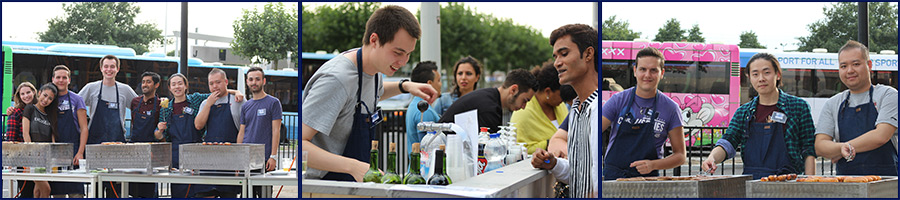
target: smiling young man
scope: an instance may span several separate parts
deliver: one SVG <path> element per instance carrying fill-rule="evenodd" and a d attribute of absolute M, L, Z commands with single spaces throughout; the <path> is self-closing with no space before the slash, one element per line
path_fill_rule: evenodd
<path fill-rule="evenodd" d="M 100 65 L 99 69 L 102 76 L 101 80 L 96 81 L 86 84 L 78 94 L 80 96 L 84 98 L 84 102 L 88 108 L 88 115 L 90 119 L 88 123 L 88 133 L 87 144 L 99 144 L 103 142 L 125 142 L 125 128 L 124 124 L 126 109 L 132 109 L 130 101 L 138 96 L 129 85 L 116 81 L 116 76 L 120 70 L 121 62 L 116 56 L 108 55 L 100 59 Z M 115 196 L 113 188 L 121 188 L 120 184 L 115 184 L 112 188 L 110 183 L 103 183 L 107 195 Z M 143 190 L 136 188 L 130 193 L 138 196 L 142 196 L 145 194 L 137 194 Z"/>
<path fill-rule="evenodd" d="M 890 86 L 880 85 L 872 85 L 871 78 L 872 62 L 869 58 L 867 47 L 859 42 L 850 40 L 838 51 L 839 71 L 840 80 L 849 89 L 835 95 L 828 100 L 823 107 L 816 127 L 815 150 L 818 155 L 832 160 L 836 165 L 837 175 L 876 175 L 897 176 L 897 138 L 896 134 L 898 123 L 897 117 L 898 91 Z"/>
<path fill-rule="evenodd" d="M 374 137 L 374 129 L 381 120 L 380 111 L 376 109 L 377 100 L 386 99 L 407 91 L 411 94 L 422 98 L 431 104 L 439 94 L 431 85 L 405 81 L 382 83 L 382 75 L 390 76 L 407 63 L 410 54 L 414 49 L 421 32 L 418 22 L 414 15 L 403 7 L 392 5 L 388 5 L 375 11 L 366 23 L 366 30 L 362 40 L 363 46 L 346 52 L 330 60 L 321 66 L 310 79 L 304 90 L 302 112 L 302 148 L 309 153 L 307 178 L 315 179 L 349 181 L 361 182 L 369 167 L 371 141 Z"/>

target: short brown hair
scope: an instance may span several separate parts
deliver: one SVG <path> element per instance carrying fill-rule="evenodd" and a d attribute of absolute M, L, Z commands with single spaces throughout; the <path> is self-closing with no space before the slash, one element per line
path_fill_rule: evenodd
<path fill-rule="evenodd" d="M 859 42 L 852 40 L 848 40 L 848 42 L 843 45 L 838 51 L 838 56 L 842 52 L 849 49 L 853 49 L 854 48 L 859 49 L 862 51 L 866 61 L 870 60 L 869 59 L 869 54 L 868 56 L 869 51 L 867 47 L 863 44 Z"/>
<path fill-rule="evenodd" d="M 665 58 L 663 54 L 657 48 L 651 47 L 647 47 L 645 48 L 640 50 L 637 54 L 635 58 L 635 68 L 638 64 L 638 59 L 642 57 L 649 56 L 655 57 L 659 59 L 659 68 L 662 69 L 664 68 Z"/>
<path fill-rule="evenodd" d="M 371 34 L 374 33 L 378 35 L 380 45 L 393 41 L 395 34 L 401 29 L 405 29 L 414 39 L 419 39 L 421 31 L 418 21 L 414 15 L 411 12 L 404 8 L 396 5 L 389 5 L 375 11 L 370 17 L 366 23 L 366 31 L 362 41 L 364 46 L 367 45 Z"/>
<path fill-rule="evenodd" d="M 53 68 L 53 72 L 60 70 L 64 70 L 66 71 L 68 76 L 72 75 L 71 74 L 71 70 L 70 72 L 69 68 L 64 65 L 58 65 Z"/>
<path fill-rule="evenodd" d="M 747 63 L 746 66 L 746 73 L 749 79 L 750 69 L 750 64 L 759 59 L 763 59 L 769 61 L 772 65 L 774 68 L 775 73 L 780 74 L 782 74 L 780 63 L 774 55 L 768 53 L 762 52 L 763 53 L 758 53 L 751 57 Z M 780 87 L 783 86 L 783 81 L 776 80 L 776 86 Z"/>
<path fill-rule="evenodd" d="M 120 67 L 120 61 L 116 56 L 112 55 L 107 55 L 100 59 L 99 67 L 103 68 L 102 67 L 103 63 L 103 60 L 110 59 L 115 60 L 117 69 L 121 68 Z"/>
<path fill-rule="evenodd" d="M 550 38 L 550 46 L 554 45 L 557 40 L 565 36 L 571 36 L 571 40 L 576 44 L 579 50 L 579 58 L 581 55 L 588 47 L 592 47 L 594 50 L 594 69 L 596 70 L 599 61 L 598 60 L 599 50 L 597 47 L 598 43 L 597 41 L 598 35 L 598 31 L 592 27 L 588 25 L 584 24 L 569 24 L 558 28 L 551 33 Z"/>
<path fill-rule="evenodd" d="M 227 80 L 227 74 L 222 69 L 216 68 L 212 68 L 208 74 L 208 76 L 210 76 L 214 74 L 223 74 L 226 78 Z"/>

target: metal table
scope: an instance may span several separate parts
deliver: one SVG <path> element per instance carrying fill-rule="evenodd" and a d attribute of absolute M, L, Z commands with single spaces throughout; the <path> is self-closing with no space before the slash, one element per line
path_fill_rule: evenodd
<path fill-rule="evenodd" d="M 270 186 L 270 187 L 279 185 L 284 186 L 298 186 L 299 182 L 296 171 L 293 171 L 285 175 L 272 175 L 268 173 L 260 175 L 254 175 L 249 178 L 247 187 L 249 192 L 248 194 L 253 194 L 253 186 Z M 272 198 L 271 192 L 262 192 L 262 198 Z"/>
<path fill-rule="evenodd" d="M 512 164 L 487 173 L 472 177 L 462 181 L 454 182 L 447 186 L 383 184 L 334 181 L 328 180 L 303 179 L 301 198 L 333 198 L 338 197 L 361 198 L 381 197 L 392 198 L 456 198 L 463 197 L 486 198 L 549 198 L 553 196 L 553 185 L 557 180 L 546 170 L 533 169 L 530 158 L 516 163 Z"/>
<path fill-rule="evenodd" d="M 191 184 L 231 185 L 239 185 L 242 189 L 242 197 L 246 198 L 249 197 L 247 179 L 243 176 L 217 176 L 195 175 L 180 175 L 177 173 L 173 174 L 166 172 L 150 174 L 111 173 L 102 173 L 98 175 L 97 181 L 101 183 L 106 181 L 117 182 L 122 182 L 121 190 L 121 194 L 128 194 L 128 182 L 149 183 L 168 183 Z M 101 198 L 105 198 L 105 192 L 100 192 L 99 194 Z"/>
<path fill-rule="evenodd" d="M 5 182 L 10 180 L 10 185 L 16 187 L 10 187 L 10 197 L 14 197 L 18 191 L 16 189 L 17 180 L 44 181 L 67 182 L 80 182 L 89 184 L 89 192 L 86 194 L 88 198 L 93 198 L 97 197 L 98 185 L 98 174 L 94 173 L 72 173 L 68 172 L 56 173 L 24 173 L 2 172 L 2 180 Z"/>

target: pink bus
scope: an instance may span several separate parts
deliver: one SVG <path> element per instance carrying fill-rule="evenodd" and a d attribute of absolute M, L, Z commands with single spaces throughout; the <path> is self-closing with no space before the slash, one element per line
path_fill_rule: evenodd
<path fill-rule="evenodd" d="M 635 86 L 636 80 L 632 72 L 637 52 L 646 47 L 654 47 L 660 49 L 665 57 L 665 74 L 659 85 L 659 90 L 676 102 L 680 107 L 685 126 L 722 127 L 727 127 L 732 115 L 740 105 L 741 84 L 740 73 L 740 57 L 738 45 L 710 44 L 674 42 L 609 41 L 602 41 L 602 102 L 604 103 L 614 94 L 625 89 Z M 696 142 L 701 136 L 700 130 L 696 130 L 688 134 L 686 129 L 685 138 L 686 144 L 690 146 L 707 145 L 714 143 L 721 135 L 720 131 L 703 133 L 703 143 Z"/>

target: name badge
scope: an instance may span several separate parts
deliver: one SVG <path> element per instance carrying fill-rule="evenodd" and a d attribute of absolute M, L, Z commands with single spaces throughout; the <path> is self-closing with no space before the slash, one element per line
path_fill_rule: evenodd
<path fill-rule="evenodd" d="M 193 115 L 194 110 L 192 108 L 188 107 L 184 107 L 183 109 L 183 113 L 186 113 L 190 115 Z"/>
<path fill-rule="evenodd" d="M 772 114 L 771 119 L 775 122 L 784 124 L 785 122 L 786 124 L 786 118 L 787 118 L 785 114 L 780 112 L 774 111 Z"/>
<path fill-rule="evenodd" d="M 370 123 L 370 128 L 374 128 L 376 125 L 380 124 L 383 120 L 380 114 L 383 111 L 380 109 L 376 109 L 375 112 L 370 115 L 371 125 Z"/>
<path fill-rule="evenodd" d="M 266 110 L 264 109 L 258 109 L 257 114 L 257 116 L 265 116 L 266 114 Z"/>
<path fill-rule="evenodd" d="M 117 109 L 118 107 L 117 103 L 106 103 L 108 104 L 108 108 L 113 109 Z"/>

